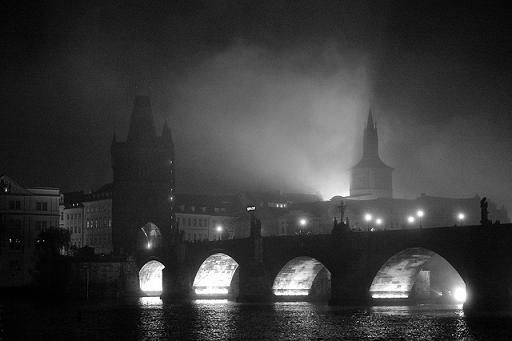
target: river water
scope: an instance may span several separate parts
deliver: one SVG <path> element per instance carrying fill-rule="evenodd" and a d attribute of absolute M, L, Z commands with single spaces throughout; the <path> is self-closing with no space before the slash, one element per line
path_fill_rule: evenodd
<path fill-rule="evenodd" d="M 363 339 L 380 340 L 512 340 L 512 315 L 485 314 L 469 317 L 465 316 L 460 306 L 429 306 L 352 308 L 330 307 L 325 304 L 306 303 L 242 304 L 220 300 L 216 301 L 199 300 L 186 304 L 165 304 L 157 297 L 144 297 L 131 300 L 113 301 L 92 301 L 79 303 L 37 302 L 13 300 L 0 302 L 0 340 L 22 339 L 67 340 L 108 340 L 112 339 L 127 340 L 143 339 L 172 340 L 313 340 L 334 339 L 357 340 Z"/>

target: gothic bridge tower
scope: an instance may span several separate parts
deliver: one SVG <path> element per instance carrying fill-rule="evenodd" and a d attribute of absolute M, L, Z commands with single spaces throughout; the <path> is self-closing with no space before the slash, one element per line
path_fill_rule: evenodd
<path fill-rule="evenodd" d="M 392 173 L 393 169 L 385 164 L 379 157 L 379 152 L 377 128 L 374 122 L 371 110 L 370 110 L 367 121 L 367 125 L 364 131 L 363 148 L 363 154 L 361 159 L 351 170 L 350 195 L 361 199 L 388 198 L 392 198 Z"/>
<path fill-rule="evenodd" d="M 164 241 L 168 239 L 175 226 L 174 204 L 175 198 L 174 147 L 170 129 L 165 122 L 161 135 L 156 135 L 149 96 L 136 96 L 126 142 L 117 142 L 114 134 L 111 150 L 113 174 L 112 221 L 112 233 L 114 250 L 115 254 L 133 254 L 137 249 L 144 248 L 156 247 L 156 236 Z"/>

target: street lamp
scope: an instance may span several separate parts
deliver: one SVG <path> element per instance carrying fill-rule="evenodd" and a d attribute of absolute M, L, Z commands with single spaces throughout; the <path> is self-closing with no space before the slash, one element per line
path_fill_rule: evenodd
<path fill-rule="evenodd" d="M 368 213 L 364 215 L 364 217 L 365 221 L 369 223 L 369 221 L 370 223 L 372 219 L 372 215 Z"/>
<path fill-rule="evenodd" d="M 372 214 L 368 213 L 367 212 L 364 216 L 364 220 L 365 220 L 367 224 L 368 230 L 370 230 L 370 222 L 371 222 L 373 218 Z"/>
<path fill-rule="evenodd" d="M 382 225 L 383 221 L 381 218 L 377 218 L 375 221 L 376 225 L 378 226 Z"/>
<path fill-rule="evenodd" d="M 462 225 L 463 219 L 464 221 L 466 217 L 464 213 L 463 212 L 459 212 L 457 215 L 457 219 L 460 225 Z"/>
<path fill-rule="evenodd" d="M 416 214 L 419 219 L 419 227 L 422 228 L 422 218 L 424 215 L 424 211 L 420 209 L 420 210 L 417 211 Z"/>
<path fill-rule="evenodd" d="M 306 227 L 307 223 L 308 223 L 306 218 L 301 218 L 298 220 L 299 230 L 299 234 L 302 234 L 303 232 L 302 228 Z"/>
<path fill-rule="evenodd" d="M 409 224 L 413 224 L 415 221 L 415 220 L 414 216 L 409 216 L 408 215 L 407 220 Z"/>
<path fill-rule="evenodd" d="M 218 234 L 217 240 L 218 239 L 219 240 L 223 238 L 221 238 L 222 236 L 223 230 L 224 230 L 222 225 L 217 225 L 216 227 L 216 231 Z"/>

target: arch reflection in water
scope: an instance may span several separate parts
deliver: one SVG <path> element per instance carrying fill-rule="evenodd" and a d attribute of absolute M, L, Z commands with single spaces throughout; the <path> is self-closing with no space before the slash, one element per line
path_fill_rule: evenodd
<path fill-rule="evenodd" d="M 161 262 L 154 260 L 148 262 L 140 269 L 139 274 L 139 284 L 142 291 L 148 295 L 160 295 L 162 292 L 162 271 L 165 267 Z"/>
<path fill-rule="evenodd" d="M 382 266 L 373 280 L 370 290 L 371 297 L 378 300 L 395 299 L 413 299 L 419 301 L 426 301 L 434 303 L 462 303 L 465 299 L 465 283 L 457 272 L 444 258 L 432 251 L 424 248 L 417 247 L 404 250 L 394 255 Z"/>
<path fill-rule="evenodd" d="M 274 295 L 279 296 L 307 296 L 311 294 L 316 279 L 322 296 L 326 295 L 330 289 L 330 273 L 322 263 L 315 259 L 310 257 L 297 257 L 288 262 L 279 272 L 275 279 L 272 287 Z M 323 271 L 323 276 L 318 275 Z"/>
<path fill-rule="evenodd" d="M 230 287 L 236 271 L 239 265 L 234 259 L 227 255 L 222 253 L 217 253 L 207 258 L 201 265 L 196 275 L 193 283 L 193 287 L 196 294 L 202 296 L 227 296 L 230 292 Z"/>

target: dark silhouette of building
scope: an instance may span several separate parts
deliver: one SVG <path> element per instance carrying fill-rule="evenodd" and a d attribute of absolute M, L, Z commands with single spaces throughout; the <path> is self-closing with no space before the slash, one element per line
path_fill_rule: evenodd
<path fill-rule="evenodd" d="M 36 250 L 40 243 L 39 237 L 41 232 L 59 227 L 59 206 L 60 190 L 56 188 L 45 187 L 25 188 L 7 175 L 0 174 L 0 267 L 2 275 L 0 275 L 0 288 L 26 286 L 32 283 L 36 266 Z"/>
<path fill-rule="evenodd" d="M 361 159 L 351 170 L 350 196 L 362 199 L 388 198 L 392 198 L 392 173 L 393 169 L 384 163 L 379 157 L 378 136 L 376 124 L 374 122 L 372 113 L 370 109 L 367 122 L 367 125 L 364 131 L 363 148 L 363 154 Z"/>
<path fill-rule="evenodd" d="M 149 223 L 156 225 L 160 231 L 162 238 L 166 238 L 175 226 L 174 202 L 175 198 L 174 147 L 170 129 L 165 122 L 161 136 L 156 135 L 149 96 L 136 96 L 126 142 L 117 142 L 115 134 L 111 148 L 113 175 L 112 202 L 112 238 L 114 253 L 131 254 L 138 248 L 145 248 L 148 244 L 142 227 Z"/>

